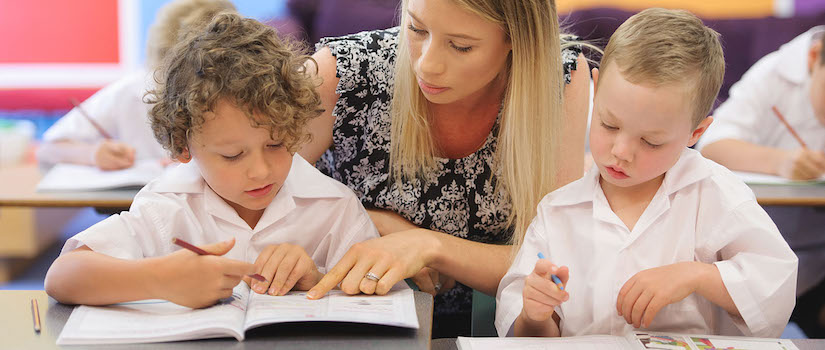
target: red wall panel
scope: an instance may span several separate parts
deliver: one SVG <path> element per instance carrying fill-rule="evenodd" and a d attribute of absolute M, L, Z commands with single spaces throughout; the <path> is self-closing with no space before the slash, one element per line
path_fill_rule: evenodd
<path fill-rule="evenodd" d="M 118 32 L 118 0 L 0 0 L 0 63 L 119 63 Z"/>

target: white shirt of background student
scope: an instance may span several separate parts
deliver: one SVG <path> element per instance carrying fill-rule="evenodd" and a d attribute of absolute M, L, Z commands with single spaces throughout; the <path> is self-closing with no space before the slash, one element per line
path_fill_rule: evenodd
<path fill-rule="evenodd" d="M 69 163 L 94 165 L 102 169 L 121 169 L 131 167 L 135 161 L 151 159 L 167 159 L 167 154 L 155 139 L 147 116 L 152 105 L 144 103 L 144 95 L 149 87 L 153 86 L 151 74 L 144 70 L 138 70 L 103 88 L 81 103 L 81 108 L 113 139 L 107 140 L 94 125 L 75 108 L 61 118 L 43 134 L 44 143 L 38 153 L 38 158 L 45 163 Z"/>
<path fill-rule="evenodd" d="M 825 33 L 825 26 L 818 26 L 807 31 L 761 59 L 748 70 L 741 80 L 731 87 L 729 98 L 714 111 L 715 122 L 702 137 L 696 147 L 707 157 L 734 170 L 772 174 L 794 179 L 810 179 L 825 175 L 825 100 L 825 64 L 822 60 L 822 37 Z M 774 105 L 807 145 L 808 150 L 803 150 L 798 142 L 772 111 Z"/>
<path fill-rule="evenodd" d="M 793 309 L 797 260 L 769 218 L 756 202 L 752 192 L 733 173 L 701 157 L 695 150 L 686 149 L 676 164 L 668 171 L 660 188 L 631 231 L 612 211 L 599 185 L 599 172 L 595 166 L 581 179 L 547 196 L 539 205 L 538 213 L 512 266 L 500 283 L 495 324 L 500 335 L 506 335 L 522 310 L 524 278 L 531 273 L 541 251 L 552 263 L 569 267 L 570 278 L 564 286 L 570 297 L 555 309 L 560 321 L 561 336 L 600 334 L 624 335 L 636 328 L 617 313 L 616 305 L 619 292 L 628 280 L 640 271 L 681 262 L 697 261 L 715 265 L 742 318 L 733 318 L 723 309 L 695 293 L 660 310 L 649 327 L 638 329 L 701 334 L 720 334 L 776 337 L 781 334 Z M 674 281 L 686 276 L 670 276 Z"/>

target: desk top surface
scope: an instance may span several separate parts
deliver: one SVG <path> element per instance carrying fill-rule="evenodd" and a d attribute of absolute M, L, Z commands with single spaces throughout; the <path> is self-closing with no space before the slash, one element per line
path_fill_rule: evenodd
<path fill-rule="evenodd" d="M 375 349 L 429 349 L 431 335 L 433 300 L 429 294 L 415 291 L 415 301 L 420 329 L 414 330 L 390 327 L 379 327 L 368 325 L 325 323 L 317 324 L 304 323 L 272 325 L 248 331 L 246 339 L 240 343 L 233 338 L 228 338 L 160 343 L 93 346 L 84 346 L 84 348 L 151 349 L 275 349 L 314 349 L 325 348 L 366 350 Z M 0 291 L 0 333 L 0 349 L 57 349 L 56 341 L 74 307 L 57 303 L 43 291 Z M 34 332 L 30 302 L 32 298 L 38 299 L 43 330 L 39 333 Z"/>
<path fill-rule="evenodd" d="M 0 168 L 0 206 L 37 207 L 87 207 L 110 208 L 128 208 L 138 190 L 119 190 L 76 192 L 60 192 L 38 193 L 35 189 L 42 176 L 40 169 L 34 163 L 26 165 Z"/>
<path fill-rule="evenodd" d="M 0 168 L 0 206 L 43 207 L 87 207 L 110 208 L 128 208 L 138 190 L 118 190 L 75 192 L 59 192 L 39 193 L 34 190 L 42 177 L 40 169 L 34 164 Z M 825 206 L 825 185 L 748 185 L 753 189 L 758 201 L 762 205 L 797 206 Z"/>

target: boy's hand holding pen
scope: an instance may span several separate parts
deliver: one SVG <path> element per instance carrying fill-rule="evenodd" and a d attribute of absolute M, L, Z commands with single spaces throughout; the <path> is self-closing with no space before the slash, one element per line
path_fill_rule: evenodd
<path fill-rule="evenodd" d="M 155 275 L 158 280 L 150 284 L 154 289 L 152 293 L 158 298 L 167 300 L 180 305 L 193 308 L 200 308 L 214 305 L 218 301 L 231 296 L 234 288 L 244 276 L 255 274 L 256 269 L 254 264 L 226 258 L 222 256 L 230 251 L 235 243 L 235 239 L 197 247 L 175 238 L 175 244 L 187 247 L 165 256 L 156 259 Z"/>
<path fill-rule="evenodd" d="M 810 180 L 820 178 L 825 172 L 825 152 L 816 150 L 810 150 L 805 142 L 790 124 L 776 106 L 772 106 L 772 110 L 774 114 L 794 138 L 801 147 L 795 151 L 787 152 L 785 159 L 779 166 L 777 170 L 778 175 L 791 180 Z"/>
<path fill-rule="evenodd" d="M 526 277 L 523 292 L 523 312 L 531 321 L 545 321 L 552 317 L 554 312 L 554 308 L 569 299 L 569 294 L 564 289 L 569 277 L 569 269 L 565 266 L 559 267 L 543 257 L 543 253 L 539 253 L 533 272 Z"/>

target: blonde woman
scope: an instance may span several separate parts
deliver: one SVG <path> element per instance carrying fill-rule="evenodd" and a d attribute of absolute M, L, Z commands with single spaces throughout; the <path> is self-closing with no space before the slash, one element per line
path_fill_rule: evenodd
<path fill-rule="evenodd" d="M 434 338 L 469 334 L 472 288 L 493 296 L 509 264 L 512 244 L 518 245 L 540 199 L 552 190 L 582 176 L 589 75 L 587 65 L 578 50 L 560 35 L 554 0 L 404 0 L 400 7 L 400 27 L 320 40 L 314 56 L 322 83 L 320 90 L 324 113 L 310 125 L 314 140 L 300 151 L 306 159 L 350 187 L 363 202 L 382 237 L 353 246 L 341 261 L 310 291 L 310 298 L 318 298 L 339 284 L 346 293 L 384 294 L 401 279 L 411 277 L 422 290 L 435 294 Z"/>

